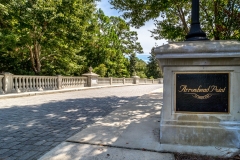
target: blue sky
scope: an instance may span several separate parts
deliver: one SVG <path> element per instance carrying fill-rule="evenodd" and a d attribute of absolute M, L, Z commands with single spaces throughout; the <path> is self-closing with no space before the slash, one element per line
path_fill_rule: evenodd
<path fill-rule="evenodd" d="M 148 61 L 149 54 L 152 48 L 153 47 L 157 45 L 158 46 L 160 46 L 167 43 L 166 40 L 154 40 L 151 36 L 150 38 L 151 34 L 149 31 L 149 30 L 153 30 L 155 28 L 154 23 L 153 21 L 148 21 L 144 26 L 138 29 L 132 28 L 130 29 L 137 32 L 138 34 L 138 40 L 143 48 L 144 53 L 142 54 L 138 54 L 137 57 L 144 60 L 144 61 Z M 110 16 L 119 16 L 122 14 L 117 11 L 118 10 L 110 9 L 113 7 L 109 4 L 108 0 L 101 0 L 101 2 L 98 2 L 97 7 L 102 9 L 104 11 L 105 15 Z"/>

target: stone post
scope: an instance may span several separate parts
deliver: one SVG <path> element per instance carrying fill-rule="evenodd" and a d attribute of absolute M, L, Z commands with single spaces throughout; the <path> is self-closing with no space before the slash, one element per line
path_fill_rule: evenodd
<path fill-rule="evenodd" d="M 57 90 L 62 89 L 62 77 L 63 76 L 59 75 L 57 77 L 57 89 L 59 89 Z"/>
<path fill-rule="evenodd" d="M 92 67 L 89 67 L 89 72 L 82 75 L 83 76 L 87 77 L 87 87 L 97 86 L 98 84 L 98 76 L 100 76 L 92 72 Z"/>
<path fill-rule="evenodd" d="M 133 79 L 133 84 L 139 84 L 139 81 L 140 77 L 138 76 L 134 76 L 132 77 Z"/>
<path fill-rule="evenodd" d="M 6 72 L 2 74 L 4 75 L 3 82 L 3 89 L 4 93 L 11 93 L 11 92 L 13 88 L 13 74 L 9 73 L 10 72 Z"/>
<path fill-rule="evenodd" d="M 159 84 L 163 84 L 163 78 L 159 78 L 158 81 L 159 79 Z"/>
<path fill-rule="evenodd" d="M 112 85 L 113 79 L 114 78 L 110 77 L 110 85 Z"/>
<path fill-rule="evenodd" d="M 123 84 L 125 84 L 125 77 L 123 77 Z"/>

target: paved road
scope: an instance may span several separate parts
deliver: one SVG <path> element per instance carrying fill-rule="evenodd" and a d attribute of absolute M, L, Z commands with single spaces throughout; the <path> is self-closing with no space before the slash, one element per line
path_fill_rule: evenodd
<path fill-rule="evenodd" d="M 41 95 L 26 97 L 4 99 L 0 99 L 0 160 L 26 160 L 37 159 L 57 145 L 83 129 L 88 125 L 93 123 L 119 107 L 140 96 L 154 90 L 162 87 L 162 85 L 140 85 L 136 86 L 131 86 L 107 88 L 85 90 L 79 91 L 62 93 Z"/>

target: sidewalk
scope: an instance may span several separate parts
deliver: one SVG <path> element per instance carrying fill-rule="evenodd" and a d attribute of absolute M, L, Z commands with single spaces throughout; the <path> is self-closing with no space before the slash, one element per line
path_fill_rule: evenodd
<path fill-rule="evenodd" d="M 146 95 L 144 95 L 130 102 L 106 116 L 70 138 L 65 142 L 62 143 L 41 157 L 40 160 L 73 160 L 77 159 L 86 160 L 98 160 L 102 159 L 119 160 L 125 159 L 128 160 L 155 160 L 159 159 L 164 160 L 173 160 L 175 155 L 168 153 L 160 153 L 161 149 L 161 146 L 159 142 L 159 128 L 160 112 L 162 104 L 162 90 L 158 89 Z"/>

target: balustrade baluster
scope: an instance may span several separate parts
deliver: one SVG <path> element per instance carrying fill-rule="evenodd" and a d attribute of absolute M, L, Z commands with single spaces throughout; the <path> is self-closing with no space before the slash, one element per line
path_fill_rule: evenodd
<path fill-rule="evenodd" d="M 54 89 L 55 83 L 54 85 L 55 80 L 56 79 L 52 78 L 52 89 Z"/>
<path fill-rule="evenodd" d="M 55 89 L 59 88 L 57 86 L 57 78 L 54 78 L 54 89 Z"/>
<path fill-rule="evenodd" d="M 28 81 L 28 77 L 25 77 L 25 92 L 28 92 L 29 88 L 29 86 L 27 85 L 29 85 Z"/>
<path fill-rule="evenodd" d="M 49 78 L 49 88 L 53 89 L 52 88 L 51 79 L 53 78 Z"/>
<path fill-rule="evenodd" d="M 48 90 L 48 78 L 45 78 L 45 85 Z"/>
<path fill-rule="evenodd" d="M 32 77 L 29 77 L 29 90 L 32 91 Z"/>
<path fill-rule="evenodd" d="M 50 85 L 51 89 L 54 89 L 54 78 L 51 78 L 50 81 Z"/>
<path fill-rule="evenodd" d="M 41 86 L 41 82 L 39 77 L 38 79 L 38 88 L 40 91 Z"/>
<path fill-rule="evenodd" d="M 22 77 L 22 92 L 25 92 L 26 90 L 26 86 L 24 85 L 26 85 L 25 81 L 25 77 Z"/>
<path fill-rule="evenodd" d="M 49 89 L 50 87 L 50 78 L 47 79 L 47 85 Z"/>
<path fill-rule="evenodd" d="M 0 77 L 0 94 L 4 94 L 3 87 L 3 77 Z"/>
<path fill-rule="evenodd" d="M 20 79 L 19 81 L 20 77 L 16 77 L 15 80 L 15 92 L 19 93 L 20 92 L 19 85 Z"/>
<path fill-rule="evenodd" d="M 26 84 L 27 88 L 28 93 L 30 90 L 30 77 L 27 77 L 26 80 L 27 86 Z"/>
<path fill-rule="evenodd" d="M 36 84 L 36 88 L 38 91 L 39 84 L 39 80 L 38 79 L 40 78 L 36 77 L 35 81 L 36 79 L 36 83 L 35 86 Z"/>
<path fill-rule="evenodd" d="M 64 78 L 64 88 L 66 88 L 67 82 L 66 83 L 66 78 Z"/>
<path fill-rule="evenodd" d="M 35 76 L 33 79 L 33 89 L 36 90 L 37 90 L 37 84 L 38 86 L 37 82 L 37 78 Z"/>
<path fill-rule="evenodd" d="M 52 89 L 54 89 L 55 83 L 54 85 L 55 79 L 53 77 L 51 83 L 52 81 Z"/>
<path fill-rule="evenodd" d="M 44 78 L 41 77 L 40 80 L 41 78 L 41 89 L 44 89 Z"/>
<path fill-rule="evenodd" d="M 39 88 L 41 91 L 42 87 L 42 78 L 39 77 Z"/>
<path fill-rule="evenodd" d="M 20 76 L 18 79 L 18 88 L 20 91 L 21 93 L 22 87 L 22 78 Z"/>
<path fill-rule="evenodd" d="M 68 77 L 67 79 L 67 87 L 71 86 L 70 85 L 69 82 L 70 82 Z"/>
<path fill-rule="evenodd" d="M 61 82 L 61 88 L 64 88 L 64 77 L 62 77 Z"/>

